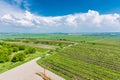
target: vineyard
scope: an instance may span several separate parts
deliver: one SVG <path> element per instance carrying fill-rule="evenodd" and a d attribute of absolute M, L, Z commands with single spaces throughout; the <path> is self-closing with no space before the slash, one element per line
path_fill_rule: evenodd
<path fill-rule="evenodd" d="M 26 62 L 38 57 L 42 56 L 42 57 L 50 51 L 52 51 L 57 50 L 61 48 L 70 45 L 68 44 L 72 44 L 74 43 L 63 41 L 43 39 L 45 40 L 37 38 L 18 38 L 16 39 L 5 39 L 0 42 L 0 73 L 1 73 L 10 69 Z"/>
<path fill-rule="evenodd" d="M 54 54 L 51 55 L 38 61 L 38 65 L 39 64 L 44 67 L 45 67 L 50 70 L 54 72 L 59 75 L 63 76 L 65 79 L 70 80 L 75 80 L 73 79 L 80 80 L 119 80 L 120 78 L 120 49 L 118 43 L 120 43 L 120 40 L 118 39 L 99 39 L 96 40 L 91 42 L 90 40 L 89 42 L 83 41 L 79 42 L 79 44 L 65 48 L 64 48 L 61 50 L 55 51 Z M 112 43 L 110 42 L 111 40 L 112 42 Z"/>
<path fill-rule="evenodd" d="M 42 57 L 37 63 L 41 66 L 61 76 L 67 80 L 119 80 L 120 78 L 120 38 L 117 34 L 117 36 L 111 36 L 101 35 L 103 36 L 97 35 L 98 36 L 92 35 L 82 35 L 84 36 L 77 35 L 73 35 L 55 34 L 57 35 L 49 34 L 51 35 L 45 34 L 40 36 L 37 34 L 33 36 L 33 34 L 26 38 L 22 38 L 18 36 L 16 38 L 12 39 L 11 38 L 7 39 L 3 39 L 0 43 L 0 73 L 1 73 L 19 65 L 31 60 L 37 57 Z M 45 56 L 46 54 L 50 54 L 49 56 Z"/>

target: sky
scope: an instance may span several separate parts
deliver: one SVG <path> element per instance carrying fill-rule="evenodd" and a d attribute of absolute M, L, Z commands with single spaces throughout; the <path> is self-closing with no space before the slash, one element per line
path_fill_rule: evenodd
<path fill-rule="evenodd" d="M 0 0 L 0 32 L 10 32 L 29 33 L 55 33 L 59 32 L 64 33 L 71 33 L 90 32 L 120 32 L 120 0 Z"/>

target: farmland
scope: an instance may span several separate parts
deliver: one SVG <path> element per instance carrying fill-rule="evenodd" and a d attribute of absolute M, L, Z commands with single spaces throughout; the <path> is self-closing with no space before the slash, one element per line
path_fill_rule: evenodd
<path fill-rule="evenodd" d="M 119 80 L 120 78 L 120 35 L 111 35 L 107 33 L 108 34 L 86 34 L 82 35 L 70 34 L 31 34 L 31 35 L 25 34 L 25 36 L 21 34 L 22 35 L 7 35 L 7 37 L 1 38 L 2 41 L 0 45 L 0 54 L 3 54 L 0 59 L 0 73 L 12 68 L 21 64 L 37 57 L 42 56 L 44 56 L 42 59 L 38 60 L 37 62 L 40 66 L 44 67 L 49 70 L 61 76 L 67 80 L 74 80 L 72 79 L 79 80 Z M 53 53 L 52 54 L 48 56 L 45 56 L 44 55 L 49 52 Z M 5 54 L 1 53 L 6 50 Z M 18 56 L 23 56 L 20 58 L 18 58 Z M 33 52 L 30 52 L 31 48 Z M 25 37 L 27 35 L 26 39 Z"/>
<path fill-rule="evenodd" d="M 58 41 L 57 43 L 57 40 L 51 40 L 45 39 L 47 40 L 43 39 L 45 40 L 42 39 L 42 40 L 38 38 L 34 38 L 34 37 L 32 38 L 16 38 L 12 39 L 14 38 L 10 39 L 12 38 L 7 39 L 9 38 L 5 39 L 1 39 L 0 44 L 0 73 L 1 73 L 17 66 L 33 59 L 41 56 L 46 56 L 44 55 L 50 51 L 56 50 L 57 48 L 61 48 L 68 45 L 70 43 L 68 42 Z M 19 36 L 21 35 L 16 35 Z"/>
<path fill-rule="evenodd" d="M 117 36 L 117 38 L 109 37 L 110 38 L 104 37 L 106 38 L 96 38 L 93 40 L 90 39 L 86 41 L 81 41 L 83 40 L 76 42 L 79 44 L 68 47 L 62 49 L 54 52 L 55 53 L 43 59 L 38 61 L 38 65 L 39 64 L 44 67 L 54 72 L 59 75 L 63 76 L 65 79 L 70 80 L 74 79 L 83 80 L 119 80 L 120 78 L 120 44 L 120 40 Z"/>

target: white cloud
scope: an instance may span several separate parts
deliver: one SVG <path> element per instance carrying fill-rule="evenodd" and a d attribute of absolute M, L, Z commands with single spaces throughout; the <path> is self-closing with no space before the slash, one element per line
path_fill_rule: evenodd
<path fill-rule="evenodd" d="M 11 5 L 7 3 L 2 0 L 0 0 L 0 16 L 4 14 L 8 14 L 7 13 L 11 14 L 18 15 L 24 12 L 22 11 L 24 10 L 22 10 L 14 5 Z"/>
<path fill-rule="evenodd" d="M 1 18 L 1 20 L 9 20 L 14 21 L 15 19 L 9 14 L 5 14 L 7 15 L 3 15 Z"/>
<path fill-rule="evenodd" d="M 57 32 L 70 32 L 93 31 L 120 31 L 120 14 L 99 14 L 99 12 L 92 10 L 90 10 L 86 13 L 81 13 L 73 14 L 62 16 L 58 16 L 54 17 L 50 16 L 50 17 L 41 16 L 33 14 L 32 13 L 28 11 L 24 11 L 19 8 L 17 8 L 13 5 L 11 5 L 2 1 L 0 1 L 0 23 L 1 25 L 6 27 L 7 29 L 7 26 L 12 26 L 13 29 L 17 27 L 24 29 L 24 27 L 29 29 L 35 30 L 39 32 Z M 14 0 L 19 4 L 21 4 L 22 0 Z M 5 5 L 7 6 L 4 6 Z"/>

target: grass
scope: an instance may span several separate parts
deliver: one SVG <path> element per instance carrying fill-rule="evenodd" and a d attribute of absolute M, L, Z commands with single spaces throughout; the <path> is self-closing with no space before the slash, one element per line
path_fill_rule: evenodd
<path fill-rule="evenodd" d="M 105 40 L 100 39 L 100 40 L 97 39 L 93 41 L 79 43 L 79 44 L 74 46 L 68 47 L 58 51 L 51 55 L 38 61 L 38 65 L 39 64 L 44 67 L 45 67 L 50 70 L 63 77 L 68 80 L 73 80 L 71 79 L 75 78 L 79 80 L 119 80 L 120 78 L 120 49 L 118 44 L 120 43 L 120 40 L 116 39 L 114 39 L 115 41 L 112 42 L 112 45 L 110 41 L 112 41 L 113 39 L 107 38 L 109 39 L 103 39 Z"/>

